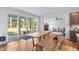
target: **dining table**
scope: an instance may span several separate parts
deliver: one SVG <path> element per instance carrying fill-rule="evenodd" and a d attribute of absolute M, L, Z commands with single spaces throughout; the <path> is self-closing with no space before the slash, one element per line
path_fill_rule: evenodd
<path fill-rule="evenodd" d="M 33 50 L 34 52 L 35 42 L 34 40 L 35 38 L 39 41 L 41 41 L 43 37 L 45 39 L 48 34 L 49 36 L 50 31 L 39 31 L 41 32 L 36 32 L 28 34 L 25 34 L 32 37 L 33 46 Z"/>

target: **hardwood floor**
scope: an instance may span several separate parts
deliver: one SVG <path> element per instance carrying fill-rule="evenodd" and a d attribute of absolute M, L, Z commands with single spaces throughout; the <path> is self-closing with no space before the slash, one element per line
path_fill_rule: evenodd
<path fill-rule="evenodd" d="M 75 42 L 70 41 L 66 40 L 65 41 L 63 45 L 61 50 L 64 51 L 77 51 L 77 43 Z"/>
<path fill-rule="evenodd" d="M 0 48 L 1 51 L 3 50 L 3 51 L 32 51 L 33 49 L 32 39 L 29 39 L 29 40 L 24 40 L 24 39 L 18 40 L 18 41 L 12 41 L 12 42 L 10 42 L 4 45 L 1 45 Z M 73 42 L 66 39 L 64 39 L 64 41 L 62 42 L 63 44 L 60 44 L 59 40 L 58 42 L 59 44 L 58 44 L 54 47 L 54 50 L 52 48 L 50 48 L 50 51 L 77 51 L 77 43 L 76 42 Z M 48 37 L 48 39 L 51 39 L 52 38 L 52 36 Z M 37 42 L 37 39 L 34 40 Z M 48 49 L 47 51 L 49 51 Z M 61 38 L 62 39 L 62 38 Z M 61 45 L 61 46 L 60 46 Z M 52 46 L 51 46 L 52 47 Z M 46 51 L 46 50 L 45 50 Z"/>

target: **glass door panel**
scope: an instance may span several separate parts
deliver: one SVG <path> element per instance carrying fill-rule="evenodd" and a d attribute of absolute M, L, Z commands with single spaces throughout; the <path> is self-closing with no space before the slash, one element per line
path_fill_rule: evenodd
<path fill-rule="evenodd" d="M 34 18 L 29 18 L 29 26 L 30 32 L 37 32 L 38 30 L 38 20 Z"/>
<path fill-rule="evenodd" d="M 17 16 L 9 15 L 8 18 L 8 36 L 17 35 L 18 33 L 18 20 Z"/>
<path fill-rule="evenodd" d="M 20 18 L 19 22 L 20 20 L 19 24 L 20 22 L 19 26 L 20 24 L 19 28 L 20 26 L 19 33 L 20 35 L 28 33 L 27 32 L 27 26 L 26 17 L 20 17 Z"/>

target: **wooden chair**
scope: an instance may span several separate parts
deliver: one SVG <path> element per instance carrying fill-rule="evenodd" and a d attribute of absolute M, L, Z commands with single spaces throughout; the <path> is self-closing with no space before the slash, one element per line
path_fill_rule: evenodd
<path fill-rule="evenodd" d="M 56 47 L 55 48 L 56 51 L 61 50 L 64 43 L 64 37 L 63 36 L 59 36 L 58 38 L 58 42 Z"/>
<path fill-rule="evenodd" d="M 43 51 L 43 47 L 37 44 L 36 45 L 36 51 Z"/>

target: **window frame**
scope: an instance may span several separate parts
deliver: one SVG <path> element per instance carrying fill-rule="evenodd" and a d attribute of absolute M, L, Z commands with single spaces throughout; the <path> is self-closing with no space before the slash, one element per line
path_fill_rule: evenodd
<path fill-rule="evenodd" d="M 21 23 L 22 22 L 20 22 L 22 18 L 25 18 L 26 24 L 26 33 L 28 29 L 27 18 L 24 16 L 19 16 L 19 35 L 24 35 L 26 34 L 21 34 L 21 25 L 20 27 Z"/>
<path fill-rule="evenodd" d="M 29 18 L 29 22 L 30 33 L 32 33 L 32 29 L 31 31 L 32 28 L 36 27 L 36 31 L 38 31 L 38 19 L 36 18 Z M 31 24 L 31 19 L 34 19 L 32 20 L 37 22 L 37 25 L 35 27 L 33 24 L 33 27 L 30 26 Z"/>
<path fill-rule="evenodd" d="M 13 16 L 17 17 L 13 19 L 17 19 L 17 34 L 16 35 L 10 35 L 8 34 L 8 26 L 7 26 L 7 36 L 17 36 L 18 35 L 18 27 L 20 26 L 18 24 L 20 23 L 18 22 L 18 16 L 17 15 L 11 15 L 11 14 L 8 14 L 7 20 L 9 20 L 10 15 L 12 17 Z M 8 21 L 7 22 L 8 23 Z M 7 24 L 7 25 L 9 25 Z"/>
<path fill-rule="evenodd" d="M 11 16 L 17 16 L 17 20 L 18 24 L 17 23 L 18 28 L 17 35 L 10 35 L 9 37 L 8 32 L 8 25 L 7 28 L 7 34 L 8 40 L 12 40 L 10 41 L 17 39 L 21 38 L 19 37 L 26 35 L 24 34 L 20 34 L 20 17 L 25 17 L 26 19 L 26 31 L 29 31 L 29 28 L 28 30 L 29 26 L 30 21 L 29 23 L 29 18 L 32 18 L 32 17 L 21 16 L 10 14 L 8 14 L 7 19 L 7 26 L 8 24 L 8 17 Z M 35 18 L 33 19 L 36 19 L 37 23 L 37 24 L 36 28 L 38 32 L 38 21 L 39 23 L 38 18 Z M 29 32 L 29 33 L 30 33 L 31 32 Z M 26 34 L 27 34 L 27 33 L 26 32 Z"/>

